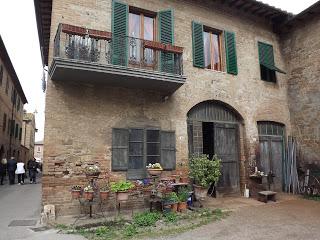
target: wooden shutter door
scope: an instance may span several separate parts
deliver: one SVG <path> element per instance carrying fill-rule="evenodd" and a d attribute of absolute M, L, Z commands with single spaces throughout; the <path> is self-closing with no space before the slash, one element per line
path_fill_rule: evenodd
<path fill-rule="evenodd" d="M 235 35 L 233 32 L 229 32 L 225 31 L 224 38 L 225 36 L 225 41 L 226 57 L 227 73 L 231 74 L 236 75 L 238 74 L 237 61 L 236 47 L 235 40 Z"/>
<path fill-rule="evenodd" d="M 123 171 L 127 170 L 128 166 L 128 150 L 129 134 L 128 129 L 116 129 L 116 128 L 112 130 L 112 170 L 115 171 Z"/>
<path fill-rule="evenodd" d="M 173 11 L 174 10 L 171 9 L 167 10 L 161 11 L 158 13 L 158 17 L 159 39 L 161 43 L 173 45 L 174 43 L 174 24 Z M 160 69 L 161 71 L 170 73 L 174 73 L 174 54 L 172 53 L 161 52 L 160 55 Z"/>
<path fill-rule="evenodd" d="M 228 193 L 232 193 L 239 192 L 240 188 L 239 180 L 239 171 L 238 150 L 237 131 L 238 129 L 236 124 L 218 123 L 214 123 L 214 151 L 217 156 L 222 160 L 222 171 L 221 169 L 222 174 L 219 180 L 218 185 L 219 188 L 222 188 L 223 192 Z"/>
<path fill-rule="evenodd" d="M 274 184 L 275 190 L 280 191 L 282 190 L 282 181 L 283 175 L 282 166 L 283 160 L 282 162 L 283 156 L 283 141 L 281 137 L 273 137 L 271 141 L 271 159 L 272 169 L 275 176 L 274 179 Z"/>
<path fill-rule="evenodd" d="M 204 68 L 204 51 L 203 32 L 203 25 L 199 23 L 197 23 L 193 21 L 192 24 L 192 36 L 193 56 L 193 65 L 196 67 Z"/>
<path fill-rule="evenodd" d="M 161 131 L 161 164 L 165 171 L 166 170 L 174 170 L 176 167 L 176 155 L 175 140 L 176 142 L 175 136 L 175 132 L 171 131 Z"/>
<path fill-rule="evenodd" d="M 193 131 L 192 135 L 193 145 L 193 154 L 197 156 L 203 154 L 203 137 L 202 126 L 202 122 L 200 121 L 193 121 Z"/>
<path fill-rule="evenodd" d="M 146 173 L 145 168 L 146 164 L 144 156 L 145 149 L 144 145 L 145 141 L 145 133 L 143 129 L 130 129 L 129 132 L 129 151 L 128 164 L 127 179 L 141 179 L 145 177 Z"/>
<path fill-rule="evenodd" d="M 112 4 L 112 64 L 119 65 L 127 66 L 128 62 L 128 41 L 127 37 L 128 29 L 128 5 L 117 1 L 113 0 Z"/>

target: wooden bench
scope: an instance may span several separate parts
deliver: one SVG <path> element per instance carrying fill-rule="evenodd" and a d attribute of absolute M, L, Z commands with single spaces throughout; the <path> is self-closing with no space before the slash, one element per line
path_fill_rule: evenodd
<path fill-rule="evenodd" d="M 267 200 L 271 200 L 275 202 L 276 200 L 276 192 L 270 191 L 262 191 L 258 193 L 258 199 L 259 201 L 267 203 L 269 201 Z"/>

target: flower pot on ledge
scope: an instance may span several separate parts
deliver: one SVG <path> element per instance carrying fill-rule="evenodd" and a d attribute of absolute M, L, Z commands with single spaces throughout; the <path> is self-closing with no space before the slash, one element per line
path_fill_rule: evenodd
<path fill-rule="evenodd" d="M 147 169 L 147 173 L 148 172 L 150 176 L 160 176 L 163 170 L 161 169 Z"/>

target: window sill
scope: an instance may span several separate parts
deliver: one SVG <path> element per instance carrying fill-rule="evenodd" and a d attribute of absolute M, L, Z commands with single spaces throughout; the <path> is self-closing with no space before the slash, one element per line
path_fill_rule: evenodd
<path fill-rule="evenodd" d="M 224 71 L 215 70 L 211 69 L 204 68 L 204 70 L 211 72 L 219 73 L 226 74 L 226 72 Z"/>

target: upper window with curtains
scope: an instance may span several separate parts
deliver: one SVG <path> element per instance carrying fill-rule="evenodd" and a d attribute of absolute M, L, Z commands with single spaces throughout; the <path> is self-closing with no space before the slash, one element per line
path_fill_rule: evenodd
<path fill-rule="evenodd" d="M 192 24 L 193 55 L 193 65 L 196 67 L 210 69 L 218 71 L 225 71 L 230 74 L 236 75 L 238 74 L 237 59 L 236 51 L 235 34 L 231 32 L 215 29 L 193 21 Z"/>

